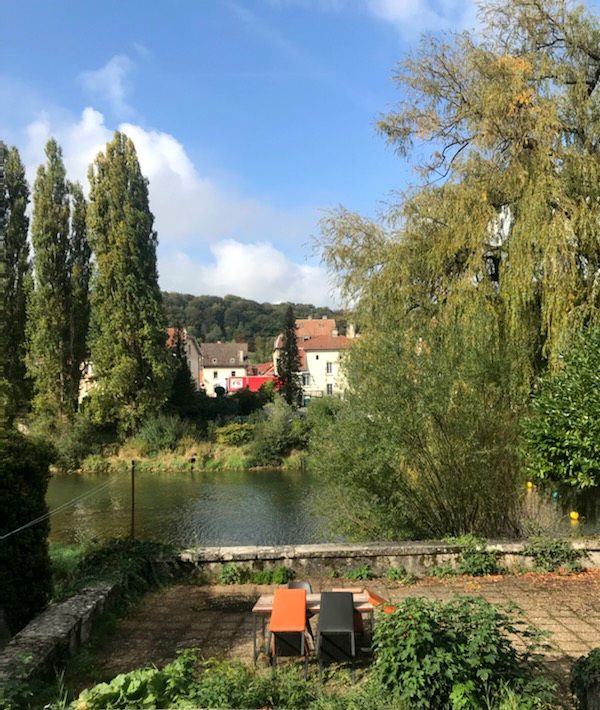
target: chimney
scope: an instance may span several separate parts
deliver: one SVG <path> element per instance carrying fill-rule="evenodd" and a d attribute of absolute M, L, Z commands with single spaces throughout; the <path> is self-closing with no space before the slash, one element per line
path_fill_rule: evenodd
<path fill-rule="evenodd" d="M 338 335 L 338 331 L 337 329 L 333 329 L 331 335 L 332 333 L 332 337 L 337 337 Z"/>
<path fill-rule="evenodd" d="M 327 320 L 327 316 L 326 315 L 322 315 L 322 320 Z"/>

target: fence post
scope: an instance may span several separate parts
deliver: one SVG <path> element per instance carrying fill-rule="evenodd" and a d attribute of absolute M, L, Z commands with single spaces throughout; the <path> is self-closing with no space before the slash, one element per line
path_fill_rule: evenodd
<path fill-rule="evenodd" d="M 135 460 L 131 460 L 131 524 L 130 537 L 133 541 L 135 538 Z"/>

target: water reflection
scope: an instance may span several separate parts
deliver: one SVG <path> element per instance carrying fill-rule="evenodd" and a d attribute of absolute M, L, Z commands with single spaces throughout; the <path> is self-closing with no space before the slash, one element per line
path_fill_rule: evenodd
<path fill-rule="evenodd" d="M 257 472 L 232 471 L 191 473 L 173 472 L 166 473 L 136 472 L 136 536 L 142 539 L 153 539 L 180 545 L 258 545 L 318 542 L 326 539 L 323 522 L 315 511 L 313 503 L 316 490 L 314 479 L 306 472 L 261 471 Z M 56 542 L 73 542 L 85 537 L 101 540 L 130 533 L 130 474 L 107 474 L 103 475 L 72 475 L 56 476 L 51 479 L 47 496 L 48 506 L 53 509 L 79 496 L 86 495 L 73 506 L 52 516 L 50 540 Z"/>

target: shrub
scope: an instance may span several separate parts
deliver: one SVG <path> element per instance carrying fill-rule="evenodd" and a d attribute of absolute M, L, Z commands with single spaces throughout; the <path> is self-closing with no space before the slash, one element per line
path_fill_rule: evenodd
<path fill-rule="evenodd" d="M 365 564 L 354 568 L 347 572 L 346 578 L 350 580 L 363 581 L 374 579 L 375 575 L 370 566 Z"/>
<path fill-rule="evenodd" d="M 252 424 L 248 423 L 240 423 L 234 422 L 227 425 L 220 427 L 216 431 L 216 442 L 221 445 L 232 446 L 241 446 L 247 443 L 251 440 L 254 428 Z"/>
<path fill-rule="evenodd" d="M 242 584 L 245 580 L 246 575 L 244 570 L 238 565 L 234 563 L 221 564 L 219 575 L 219 579 L 220 583 L 225 585 Z"/>
<path fill-rule="evenodd" d="M 128 593 L 137 594 L 145 590 L 150 584 L 159 583 L 168 577 L 170 573 L 161 562 L 172 557 L 175 553 L 170 546 L 159 543 L 126 539 L 114 539 L 87 552 L 71 572 L 61 580 L 60 596 L 68 596 L 76 593 L 83 588 L 100 582 L 119 581 Z"/>
<path fill-rule="evenodd" d="M 99 454 L 90 454 L 82 461 L 81 468 L 82 473 L 91 474 L 105 474 L 111 471 L 111 464 L 105 457 Z"/>
<path fill-rule="evenodd" d="M 0 609 L 4 610 L 5 618 L 10 630 L 15 633 L 46 605 L 51 593 L 51 570 L 47 542 L 49 523 L 47 518 L 34 525 L 24 529 L 0 542 Z M 8 430 L 0 433 L 0 535 L 4 535 L 48 513 L 45 498 L 48 482 L 48 468 L 53 454 L 47 445 L 32 441 L 16 431 Z"/>
<path fill-rule="evenodd" d="M 594 649 L 588 654 L 579 658 L 572 667 L 571 672 L 571 690 L 578 700 L 580 710 L 588 710 L 588 691 L 593 684 L 600 688 L 600 647 Z"/>
<path fill-rule="evenodd" d="M 412 574 L 408 572 L 403 568 L 399 567 L 391 567 L 386 571 L 385 578 L 389 581 L 399 581 L 405 584 L 411 584 L 416 581 L 416 577 Z"/>
<path fill-rule="evenodd" d="M 249 446 L 251 465 L 256 466 L 278 466 L 284 457 L 294 449 L 302 448 L 306 445 L 307 435 L 307 430 L 304 416 L 294 411 L 282 398 L 278 397 L 273 404 L 266 405 L 264 409 L 253 417 L 254 427 L 254 436 Z"/>
<path fill-rule="evenodd" d="M 585 553 L 582 551 L 574 549 L 569 541 L 562 539 L 558 539 L 539 537 L 533 539 L 523 547 L 523 553 L 533 559 L 534 567 L 537 571 L 548 572 L 556 571 L 564 567 L 570 571 L 581 571 L 582 567 L 580 561 Z"/>
<path fill-rule="evenodd" d="M 184 438 L 197 438 L 198 431 L 194 424 L 175 415 L 160 414 L 145 420 L 137 432 L 136 439 L 141 443 L 141 454 L 146 455 L 153 455 L 165 451 L 175 451 L 180 441 Z"/>
<path fill-rule="evenodd" d="M 506 683 L 515 690 L 524 685 L 532 678 L 535 671 L 531 664 L 533 653 L 539 645 L 540 634 L 499 607 L 477 598 L 461 597 L 446 603 L 415 597 L 401 602 L 393 613 L 380 616 L 374 630 L 375 661 L 373 668 L 374 676 L 381 685 L 399 692 L 399 697 L 410 706 L 423 709 L 444 707 L 463 708 L 477 706 L 475 702 L 499 693 Z M 521 641 L 525 647 L 523 651 L 516 650 L 508 635 Z"/>
<path fill-rule="evenodd" d="M 561 371 L 548 373 L 540 380 L 530 415 L 524 422 L 523 426 L 528 469 L 532 478 L 539 480 L 559 482 L 581 489 L 592 487 L 600 484 L 600 388 L 599 384 L 600 360 L 600 328 L 596 326 L 578 334 L 563 355 L 563 365 Z"/>

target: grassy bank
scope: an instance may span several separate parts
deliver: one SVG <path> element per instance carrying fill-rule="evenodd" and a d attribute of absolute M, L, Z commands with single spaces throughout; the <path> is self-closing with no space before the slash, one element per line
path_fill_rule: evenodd
<path fill-rule="evenodd" d="M 305 464 L 305 452 L 293 451 L 282 459 L 280 465 L 257 466 L 253 464 L 253 458 L 247 446 L 232 446 L 209 442 L 186 442 L 174 451 L 165 451 L 151 455 L 144 454 L 131 442 L 121 447 L 117 454 L 105 456 L 97 455 L 88 456 L 82 463 L 81 469 L 82 473 L 98 473 L 112 471 L 124 471 L 128 469 L 132 460 L 136 460 L 137 470 L 189 471 L 192 466 L 195 470 L 260 470 L 266 468 L 286 470 L 301 470 Z"/>

